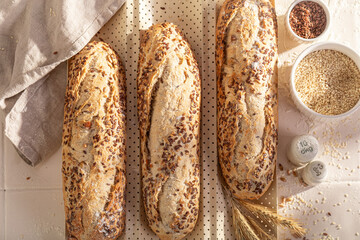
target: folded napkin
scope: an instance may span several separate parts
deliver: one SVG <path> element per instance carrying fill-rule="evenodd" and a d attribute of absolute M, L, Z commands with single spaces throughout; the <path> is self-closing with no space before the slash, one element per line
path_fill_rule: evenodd
<path fill-rule="evenodd" d="M 5 123 L 5 133 L 17 150 L 20 156 L 29 164 L 35 166 L 38 162 L 47 157 L 59 148 L 61 141 L 64 97 L 66 85 L 66 60 L 81 50 L 99 30 L 119 9 L 126 0 L 1 0 L 0 5 L 0 107 L 3 111 L 3 116 Z"/>

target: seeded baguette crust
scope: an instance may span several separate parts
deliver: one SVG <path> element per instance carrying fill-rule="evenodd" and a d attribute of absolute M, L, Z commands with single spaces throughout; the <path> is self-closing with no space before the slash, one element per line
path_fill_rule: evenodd
<path fill-rule="evenodd" d="M 137 83 L 138 89 L 138 113 L 140 133 L 143 199 L 147 218 L 150 228 L 163 240 L 168 239 L 174 240 L 182 238 L 194 229 L 197 220 L 199 209 L 200 183 L 200 162 L 199 158 L 200 152 L 199 138 L 200 122 L 200 103 L 201 85 L 198 66 L 189 45 L 180 31 L 176 26 L 170 23 L 163 23 L 151 27 L 145 32 L 141 42 L 139 59 Z"/>
<path fill-rule="evenodd" d="M 218 155 L 223 175 L 234 196 L 240 199 L 258 199 L 267 191 L 273 179 L 276 162 L 278 114 L 277 105 L 277 24 L 275 11 L 271 3 L 267 0 L 226 0 L 219 13 L 216 32 L 217 97 L 217 115 Z"/>
<path fill-rule="evenodd" d="M 125 72 L 117 55 L 106 43 L 94 41 L 90 43 L 74 57 L 70 59 L 68 67 L 68 82 L 65 99 L 63 137 L 62 143 L 63 151 L 62 173 L 63 179 L 63 191 L 66 222 L 66 239 L 79 240 L 92 239 L 101 240 L 115 239 L 123 232 L 125 221 L 125 193 L 126 177 L 125 173 L 126 163 L 125 145 L 126 115 L 126 83 Z"/>

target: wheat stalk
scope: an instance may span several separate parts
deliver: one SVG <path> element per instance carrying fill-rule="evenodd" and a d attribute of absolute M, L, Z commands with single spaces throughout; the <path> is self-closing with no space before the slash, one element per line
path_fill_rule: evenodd
<path fill-rule="evenodd" d="M 232 200 L 232 214 L 233 224 L 235 228 L 235 235 L 237 240 L 244 240 L 242 239 L 249 240 L 260 240 L 259 238 L 254 231 L 247 220 L 236 205 L 233 199 Z"/>
<path fill-rule="evenodd" d="M 279 226 L 290 229 L 296 237 L 300 237 L 304 236 L 307 230 L 298 223 L 292 219 L 283 217 L 261 205 L 238 199 L 234 197 L 227 185 L 224 181 L 221 181 L 222 186 L 226 195 L 231 199 L 233 216 L 233 224 L 235 228 L 237 239 L 242 239 L 240 234 L 246 229 L 250 229 L 254 234 L 257 238 L 246 238 L 249 239 L 259 239 L 259 237 L 255 234 L 255 230 L 259 235 L 263 234 L 264 230 L 257 224 L 255 220 L 251 218 L 251 216 L 248 217 L 250 223 L 246 219 L 242 213 L 246 210 L 255 216 L 265 221 L 274 226 L 278 225 Z M 245 235 L 246 233 L 241 234 Z"/>
<path fill-rule="evenodd" d="M 285 228 L 289 228 L 293 232 L 296 237 L 301 237 L 305 235 L 306 231 L 301 225 L 292 219 L 283 217 L 275 212 L 268 209 L 264 206 L 238 199 L 234 197 L 225 182 L 221 182 L 226 194 L 230 197 L 232 203 L 233 215 L 233 224 L 236 229 L 237 234 L 242 223 L 239 219 L 244 218 L 243 214 L 240 212 L 244 212 L 243 208 L 247 209 L 249 212 L 263 220 L 264 220 L 273 225 L 273 226 L 278 225 Z M 250 217 L 247 217 L 251 223 L 251 226 L 247 221 L 247 227 L 243 227 L 242 229 L 251 229 L 254 233 L 254 230 L 260 234 L 265 231 Z"/>
<path fill-rule="evenodd" d="M 256 221 L 251 217 L 247 217 L 247 219 L 250 223 L 255 231 L 258 232 L 258 236 L 259 234 L 262 238 L 260 239 L 272 240 L 276 240 L 276 238 L 273 234 L 274 234 L 272 231 L 272 234 L 269 234 L 263 229 L 262 229 Z"/>
<path fill-rule="evenodd" d="M 292 219 L 283 217 L 275 212 L 270 210 L 267 208 L 261 205 L 256 204 L 245 201 L 240 201 L 240 202 L 236 204 L 241 204 L 241 206 L 245 207 L 248 211 L 252 212 L 261 219 L 266 221 L 274 225 L 278 225 L 282 227 L 290 229 L 294 234 L 297 237 L 301 237 L 305 235 L 306 231 L 306 229 L 304 228 L 298 223 Z"/>

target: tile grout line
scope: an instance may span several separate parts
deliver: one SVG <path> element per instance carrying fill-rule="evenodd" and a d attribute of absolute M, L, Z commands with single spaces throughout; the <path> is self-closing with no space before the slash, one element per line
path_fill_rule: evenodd
<path fill-rule="evenodd" d="M 3 184 L 2 188 L 4 191 L 5 187 L 5 163 L 4 156 L 5 158 L 4 149 L 4 125 L 5 124 L 1 123 L 1 137 L 0 141 L 1 143 L 0 149 L 1 147 L 1 154 L 0 158 L 1 156 L 2 166 L 1 164 L 2 174 L 1 179 Z"/>
<path fill-rule="evenodd" d="M 2 153 L 1 151 L 2 162 L 2 166 L 3 176 L 2 176 L 4 192 L 3 201 L 3 206 L 4 214 L 3 219 L 4 223 L 3 228 L 3 239 L 5 240 L 6 236 L 7 227 L 7 223 L 6 204 L 6 195 L 7 197 L 6 188 L 6 180 L 5 176 L 6 172 L 5 153 L 5 137 L 4 128 L 4 124 L 2 124 L 2 130 L 1 143 Z"/>
<path fill-rule="evenodd" d="M 1 149 L 2 167 L 3 175 L 2 177 L 4 194 L 3 199 L 3 212 L 4 210 L 3 219 L 4 223 L 3 228 L 3 239 L 5 240 L 6 236 L 7 223 L 6 204 L 6 195 L 7 197 L 6 188 L 6 180 L 5 176 L 6 172 L 5 153 L 5 139 L 4 124 L 3 122 L 1 128 L 2 126 L 1 145 Z"/>
<path fill-rule="evenodd" d="M 6 200 L 5 181 L 5 161 L 4 156 L 5 158 L 4 149 L 4 127 L 4 123 L 1 123 L 1 137 L 0 142 L 1 140 L 1 147 L 0 145 L 1 151 L 1 167 L 2 173 L 1 180 L 3 184 L 2 187 L 3 194 L 2 199 L 3 197 L 3 202 L 2 206 L 3 214 L 2 219 L 4 224 L 2 226 L 2 239 L 5 240 L 6 234 L 6 211 L 5 213 L 6 207 Z"/>
<path fill-rule="evenodd" d="M 3 208 L 4 212 L 3 219 L 4 223 L 3 228 L 3 239 L 5 240 L 6 234 L 7 225 L 7 221 L 5 220 L 7 220 L 6 207 L 6 192 L 4 189 L 3 202 Z"/>

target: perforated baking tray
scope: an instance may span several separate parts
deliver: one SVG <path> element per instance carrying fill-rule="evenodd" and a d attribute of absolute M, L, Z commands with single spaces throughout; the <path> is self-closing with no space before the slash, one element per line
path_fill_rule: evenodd
<path fill-rule="evenodd" d="M 172 22 L 180 27 L 187 38 L 194 52 L 199 65 L 202 81 L 202 129 L 201 138 L 202 148 L 201 165 L 202 172 L 200 212 L 196 227 L 193 232 L 188 235 L 186 239 L 235 239 L 231 216 L 231 209 L 223 192 L 219 177 L 220 172 L 217 161 L 216 136 L 216 88 L 215 37 L 216 14 L 224 0 L 175 0 L 169 1 L 153 0 L 127 1 L 127 2 L 99 32 L 95 37 L 109 43 L 117 52 L 125 65 L 127 78 L 128 113 L 127 134 L 127 177 L 126 230 L 120 239 L 158 239 L 148 226 L 142 204 L 140 183 L 141 179 L 139 148 L 139 138 L 136 103 L 136 80 L 140 33 L 155 23 L 164 22 Z M 276 179 L 270 189 L 258 202 L 275 209 L 277 205 L 276 190 Z"/>

